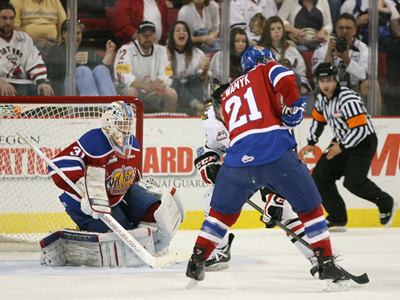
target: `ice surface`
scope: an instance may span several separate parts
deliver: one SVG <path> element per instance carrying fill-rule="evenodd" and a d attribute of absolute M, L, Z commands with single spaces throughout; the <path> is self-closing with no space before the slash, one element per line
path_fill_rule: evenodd
<path fill-rule="evenodd" d="M 400 299 L 400 228 L 350 228 L 344 233 L 332 233 L 331 238 L 334 251 L 343 253 L 342 265 L 346 266 L 355 276 L 367 272 L 371 282 L 363 286 L 352 282 L 350 290 L 341 292 L 322 292 L 322 282 L 309 274 L 310 264 L 289 241 L 281 229 L 271 229 L 232 230 L 235 236 L 232 247 L 232 257 L 229 269 L 213 272 L 207 272 L 205 280 L 199 283 L 196 288 L 189 290 L 184 289 L 189 279 L 185 277 L 186 262 L 160 270 L 155 270 L 148 268 L 135 269 L 131 268 L 47 267 L 38 265 L 39 253 L 0 253 L 0 299 L 27 300 L 35 299 L 70 300 L 81 299 L 85 300 L 92 299 L 200 299 L 204 300 L 221 299 L 233 300 L 238 299 L 264 299 L 277 300 L 281 299 L 318 300 L 367 300 L 374 299 L 385 300 Z M 193 247 L 198 232 L 179 230 L 171 245 L 171 251 Z"/>

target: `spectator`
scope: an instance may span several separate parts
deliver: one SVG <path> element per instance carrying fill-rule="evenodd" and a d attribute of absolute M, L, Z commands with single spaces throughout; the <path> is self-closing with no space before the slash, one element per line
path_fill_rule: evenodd
<path fill-rule="evenodd" d="M 263 29 L 264 24 L 266 19 L 277 14 L 277 6 L 274 0 L 261 0 L 257 1 L 249 0 L 236 0 L 231 2 L 230 11 L 230 25 L 231 29 L 237 27 L 245 29 L 248 38 L 251 45 L 255 45 L 260 40 Z"/>
<path fill-rule="evenodd" d="M 162 46 L 155 44 L 156 28 L 154 24 L 148 21 L 143 21 L 138 25 L 137 34 L 137 40 L 124 45 L 119 49 L 114 65 L 114 75 L 123 88 L 123 94 L 130 96 L 138 97 L 145 105 L 145 111 L 158 111 L 175 112 L 177 104 L 177 92 L 171 87 L 172 81 L 172 71 L 166 48 Z"/>
<path fill-rule="evenodd" d="M 370 82 L 367 78 L 369 73 L 368 66 L 369 48 L 361 41 L 355 38 L 357 32 L 356 21 L 353 15 L 348 13 L 343 13 L 338 18 L 336 31 L 339 39 L 333 38 L 321 44 L 314 52 L 312 59 L 312 71 L 314 72 L 320 63 L 327 62 L 333 63 L 339 69 L 339 81 L 342 86 L 346 86 L 360 93 L 364 97 L 368 96 Z M 381 104 L 381 96 L 379 84 L 376 83 L 377 98 L 376 100 L 379 105 Z M 342 40 L 338 40 L 341 38 L 345 38 Z"/>
<path fill-rule="evenodd" d="M 12 4 L 16 10 L 15 29 L 22 31 L 30 35 L 36 47 L 41 51 L 49 51 L 53 45 L 61 41 L 61 37 L 60 32 L 62 24 L 66 19 L 66 14 L 60 0 L 10 0 L 10 4 Z"/>
<path fill-rule="evenodd" d="M 38 95 L 50 96 L 54 94 L 53 90 L 47 78 L 47 70 L 45 65 L 38 50 L 34 45 L 32 39 L 28 34 L 21 31 L 14 30 L 15 10 L 11 4 L 4 3 L 0 5 L 0 49 L 2 49 L 2 54 L 0 58 L 2 67 L 0 71 L 0 87 L 2 96 L 13 96 L 17 94 L 24 96 L 34 96 Z"/>
<path fill-rule="evenodd" d="M 311 92 L 312 90 L 308 82 L 306 75 L 306 67 L 305 62 L 302 56 L 296 48 L 287 42 L 283 22 L 281 18 L 277 16 L 274 16 L 267 19 L 260 42 L 258 44 L 270 50 L 274 53 L 276 58 L 279 63 L 289 69 L 293 69 L 296 76 L 296 82 L 299 89 L 299 94 L 305 95 L 307 91 Z"/>
<path fill-rule="evenodd" d="M 318 1 L 310 0 L 304 0 L 300 1 L 294 0 L 285 0 L 279 10 L 278 16 L 282 18 L 285 26 L 285 30 L 288 34 L 289 38 L 295 42 L 299 51 L 306 51 L 315 49 L 318 45 L 328 39 L 332 31 L 332 26 L 331 15 L 328 0 L 322 0 Z"/>
<path fill-rule="evenodd" d="M 201 66 L 203 58 L 207 58 L 201 50 L 193 46 L 190 31 L 188 25 L 182 21 L 177 21 L 173 26 L 170 32 L 168 50 L 171 60 L 172 71 L 174 75 L 173 78 L 172 86 L 176 91 L 178 95 L 178 104 L 180 108 L 189 108 L 192 110 L 189 114 L 201 115 L 204 110 L 204 93 L 203 84 L 207 81 L 209 76 L 208 71 L 210 67 L 210 63 L 208 62 L 203 66 Z"/>
<path fill-rule="evenodd" d="M 242 75 L 243 72 L 240 63 L 240 59 L 244 51 L 249 47 L 249 42 L 245 30 L 237 27 L 231 30 L 230 35 L 230 49 L 229 72 L 230 82 Z M 220 84 L 222 83 L 222 69 L 221 65 L 222 55 L 222 51 L 220 51 L 215 54 L 211 60 L 210 67 L 211 68 L 213 85 Z"/>
<path fill-rule="evenodd" d="M 111 75 L 113 54 L 116 46 L 110 39 L 106 45 L 106 53 L 104 58 L 96 53 L 94 49 L 82 49 L 82 51 L 77 51 L 76 60 L 77 65 L 76 70 L 76 81 L 77 95 L 86 96 L 113 96 L 117 95 L 112 79 Z M 67 32 L 69 20 L 65 20 L 62 25 L 61 32 L 61 44 L 53 47 L 45 58 L 45 62 L 48 69 L 48 74 L 53 83 L 55 94 L 60 96 L 66 94 L 66 80 L 67 52 L 68 34 Z M 84 29 L 84 25 L 78 21 L 76 28 L 76 48 L 79 49 L 82 38 L 82 33 Z"/>
<path fill-rule="evenodd" d="M 169 30 L 168 19 L 168 9 L 165 0 L 147 0 L 145 5 L 145 0 L 119 0 L 115 3 L 117 18 L 117 30 L 115 37 L 121 41 L 121 45 L 137 39 L 137 29 L 139 24 L 143 21 L 150 21 L 155 25 L 156 31 L 156 38 L 157 42 L 164 44 L 168 35 Z"/>
<path fill-rule="evenodd" d="M 211 51 L 215 52 L 220 50 L 220 41 L 218 37 L 219 33 L 220 22 L 219 9 L 217 3 L 213 0 L 183 0 L 183 5 L 178 14 L 178 21 L 184 21 L 189 26 L 192 37 L 192 41 L 195 45 L 197 47 L 204 51 Z"/>
<path fill-rule="evenodd" d="M 341 86 L 338 81 L 338 69 L 330 63 L 322 63 L 317 68 L 315 74 L 320 90 L 317 96 L 314 109 L 312 114 L 313 118 L 308 137 L 308 146 L 302 151 L 305 158 L 310 151 L 315 157 L 315 145 L 322 133 L 325 125 L 329 124 L 334 135 L 334 139 L 318 161 L 313 171 L 312 176 L 322 197 L 322 204 L 329 215 L 326 219 L 328 227 L 343 227 L 338 229 L 344 232 L 347 222 L 347 216 L 345 203 L 338 191 L 336 181 L 344 177 L 343 186 L 356 196 L 373 203 L 379 208 L 381 224 L 390 227 L 393 221 L 397 208 L 397 204 L 390 195 L 383 191 L 367 177 L 371 163 L 377 148 L 377 138 L 371 118 L 358 94 L 346 87 Z"/>
<path fill-rule="evenodd" d="M 396 8 L 396 4 L 391 0 L 378 0 L 379 20 L 378 43 L 378 51 L 386 53 L 393 41 L 392 34 L 396 37 L 400 37 L 400 31 L 398 23 L 400 16 Z M 369 45 L 369 0 L 348 0 L 341 6 L 341 13 L 348 13 L 353 14 L 356 19 L 359 32 L 359 37 L 365 44 Z"/>
<path fill-rule="evenodd" d="M 337 22 L 337 19 L 340 14 L 340 11 L 342 3 L 345 0 L 328 0 L 331 14 L 331 18 L 333 30 L 334 33 L 336 33 L 335 30 Z"/>

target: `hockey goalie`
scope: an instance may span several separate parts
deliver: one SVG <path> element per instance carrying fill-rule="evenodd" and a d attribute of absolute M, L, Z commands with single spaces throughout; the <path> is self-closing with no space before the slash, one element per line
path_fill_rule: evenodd
<path fill-rule="evenodd" d="M 175 188 L 163 192 L 151 177 L 143 181 L 138 170 L 141 154 L 138 142 L 134 135 L 136 120 L 133 110 L 121 100 L 110 104 L 102 118 L 102 127 L 91 130 L 54 157 L 52 161 L 64 174 L 84 192 L 82 197 L 54 170 L 49 166 L 50 174 L 55 184 L 65 192 L 59 197 L 67 213 L 76 224 L 79 230 L 61 229 L 51 233 L 40 241 L 41 255 L 41 264 L 51 266 L 74 265 L 83 265 L 99 267 L 135 267 L 144 265 L 143 261 L 114 233 L 109 232 L 109 228 L 99 219 L 102 213 L 108 213 L 153 256 L 161 256 L 168 253 L 168 246 L 185 216 L 185 211 Z"/>

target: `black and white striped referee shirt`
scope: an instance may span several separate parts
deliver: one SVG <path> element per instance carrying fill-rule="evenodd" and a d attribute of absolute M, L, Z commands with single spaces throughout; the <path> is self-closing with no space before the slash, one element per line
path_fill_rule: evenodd
<path fill-rule="evenodd" d="M 340 145 L 341 149 L 349 149 L 356 146 L 369 135 L 375 132 L 373 124 L 361 98 L 358 94 L 348 88 L 339 85 L 332 98 L 328 100 L 323 93 L 319 93 L 315 102 L 314 109 L 312 113 L 313 120 L 309 130 L 308 145 L 315 145 L 318 141 L 323 131 L 325 125 L 329 124 L 332 129 L 335 139 Z"/>

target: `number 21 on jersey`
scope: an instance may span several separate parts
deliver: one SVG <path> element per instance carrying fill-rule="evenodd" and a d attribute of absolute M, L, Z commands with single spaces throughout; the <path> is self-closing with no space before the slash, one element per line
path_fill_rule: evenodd
<path fill-rule="evenodd" d="M 241 100 L 241 96 L 235 95 L 228 99 L 225 104 L 225 110 L 229 116 L 230 113 L 229 124 L 229 130 L 230 132 L 237 128 L 242 126 L 246 124 L 250 121 L 254 121 L 262 118 L 262 114 L 259 110 L 255 99 L 252 87 L 249 87 L 243 96 L 245 102 Z M 243 103 L 247 103 L 250 113 L 251 114 L 245 114 L 239 115 L 239 111 Z"/>

